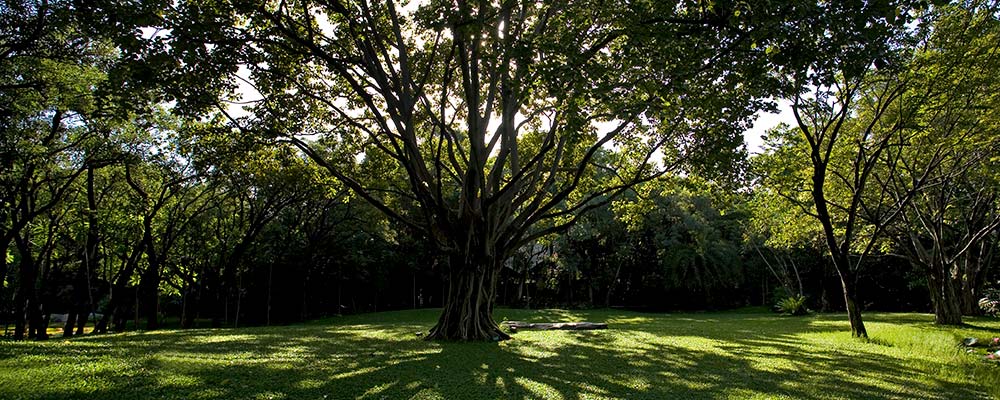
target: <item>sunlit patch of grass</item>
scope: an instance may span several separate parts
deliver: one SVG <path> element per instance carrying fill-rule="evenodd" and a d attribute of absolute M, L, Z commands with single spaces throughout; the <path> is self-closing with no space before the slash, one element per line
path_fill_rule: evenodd
<path fill-rule="evenodd" d="M 522 331 L 502 343 L 442 343 L 425 341 L 418 333 L 426 333 L 437 317 L 437 310 L 404 311 L 333 318 L 294 326 L 212 330 L 162 331 L 79 337 L 41 342 L 0 342 L 0 399 L 124 398 L 141 399 L 304 399 L 407 398 L 424 399 L 543 398 L 548 399 L 775 398 L 919 398 L 940 399 L 1000 397 L 1000 368 L 968 354 L 956 345 L 962 337 L 1000 337 L 1000 321 L 973 317 L 965 327 L 940 327 L 933 324 L 933 317 L 925 314 L 866 314 L 871 341 L 851 339 L 844 315 L 782 317 L 753 310 L 725 313 L 653 314 L 606 310 L 581 311 L 500 309 L 496 314 L 497 320 L 609 322 L 610 329 L 597 331 Z"/>

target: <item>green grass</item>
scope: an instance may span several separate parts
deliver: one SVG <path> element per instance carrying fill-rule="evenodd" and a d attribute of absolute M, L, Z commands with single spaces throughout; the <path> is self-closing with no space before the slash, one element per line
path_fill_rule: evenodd
<path fill-rule="evenodd" d="M 437 310 L 416 310 L 335 318 L 302 325 L 232 330 L 161 331 L 85 337 L 44 342 L 0 342 L 0 399 L 110 398 L 161 399 L 252 399 L 545 398 L 549 399 L 646 398 L 892 398 L 958 399 L 1000 397 L 1000 367 L 966 354 L 956 344 L 962 336 L 1000 337 L 1000 321 L 974 318 L 963 328 L 938 328 L 927 314 L 865 314 L 872 341 L 850 339 L 844 315 L 785 317 L 767 313 L 644 314 L 611 310 L 583 311 L 543 311 L 497 310 L 496 318 L 536 321 L 585 320 L 610 323 L 610 330 L 579 332 L 521 332 L 503 343 L 442 343 L 422 341 L 414 332 L 426 331 L 436 319 Z"/>

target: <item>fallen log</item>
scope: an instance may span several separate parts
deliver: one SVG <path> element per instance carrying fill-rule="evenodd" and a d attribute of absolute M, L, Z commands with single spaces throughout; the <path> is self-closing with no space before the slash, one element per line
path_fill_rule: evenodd
<path fill-rule="evenodd" d="M 607 329 L 608 325 L 605 323 L 583 322 L 540 323 L 531 323 L 519 321 L 505 321 L 500 324 L 507 327 L 513 332 L 520 330 L 592 330 Z"/>

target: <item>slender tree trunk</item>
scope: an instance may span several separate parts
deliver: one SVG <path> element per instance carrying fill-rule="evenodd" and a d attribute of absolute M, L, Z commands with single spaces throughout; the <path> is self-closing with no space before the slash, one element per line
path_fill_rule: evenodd
<path fill-rule="evenodd" d="M 242 284 L 242 274 L 240 274 L 238 280 L 237 288 L 236 293 L 236 302 L 234 322 L 234 328 L 239 328 L 239 321 L 241 312 L 241 308 L 242 292 L 243 291 Z"/>
<path fill-rule="evenodd" d="M 3 300 L 6 299 L 4 292 L 5 284 L 9 267 L 7 259 L 7 255 L 13 238 L 4 231 L 0 238 L 0 314 L 5 307 Z"/>
<path fill-rule="evenodd" d="M 91 334 L 96 333 L 102 334 L 107 333 L 110 320 L 110 316 L 106 309 L 102 314 L 101 318 L 96 320 L 94 329 Z"/>
<path fill-rule="evenodd" d="M 133 300 L 134 296 L 125 297 L 129 294 L 128 286 L 135 272 L 138 255 L 142 250 L 138 248 L 134 250 L 134 256 L 128 260 L 124 270 L 114 284 L 109 304 L 109 310 L 110 318 L 112 318 L 113 328 L 114 332 L 122 332 L 126 329 L 127 321 L 128 301 Z M 104 318 L 108 318 L 107 314 Z"/>
<path fill-rule="evenodd" d="M 611 300 L 615 287 L 620 275 L 621 269 L 621 263 L 616 268 L 615 274 L 608 286 L 604 304 L 605 308 L 610 308 L 611 304 Z"/>
<path fill-rule="evenodd" d="M 273 270 L 273 265 L 269 263 L 268 268 L 268 275 L 266 307 L 266 326 L 271 326 L 271 308 L 272 292 Z"/>
<path fill-rule="evenodd" d="M 866 338 L 868 337 L 867 331 L 863 321 L 858 296 L 855 285 L 856 280 L 854 275 L 850 270 L 848 266 L 839 266 L 837 269 L 844 295 L 846 309 L 851 328 L 851 333 L 853 337 Z M 834 257 L 834 262 L 848 262 L 845 257 Z"/>
<path fill-rule="evenodd" d="M 184 284 L 181 290 L 181 297 L 182 295 L 180 322 L 181 329 L 185 328 L 184 323 L 187 318 L 188 298 L 188 294 L 189 292 L 187 284 Z"/>
<path fill-rule="evenodd" d="M 858 299 L 856 291 L 853 287 L 854 286 L 847 283 L 843 283 L 845 303 L 851 328 L 851 332 L 853 337 L 867 338 L 868 336 L 864 323 L 861 316 L 861 311 L 858 303 Z"/>
<path fill-rule="evenodd" d="M 154 213 L 145 216 L 143 222 L 143 248 L 147 257 L 147 269 L 142 273 L 139 284 L 143 302 L 144 311 L 147 318 L 146 330 L 154 330 L 159 327 L 158 318 L 158 299 L 160 279 L 160 267 L 161 261 L 155 245 L 152 226 Z"/>
<path fill-rule="evenodd" d="M 77 299 L 77 328 L 76 335 L 84 334 L 85 326 L 93 310 L 92 276 L 100 260 L 99 253 L 100 229 L 97 214 L 98 207 L 95 186 L 95 169 L 92 165 L 87 168 L 86 190 L 88 205 L 87 216 L 88 228 L 85 241 L 81 267 L 78 271 L 78 281 L 79 288 L 74 287 Z"/>
<path fill-rule="evenodd" d="M 428 339 L 458 340 L 491 340 L 495 341 L 509 339 L 508 335 L 502 332 L 492 317 L 496 285 L 501 267 L 497 262 L 489 262 L 482 265 L 469 265 L 463 256 L 451 256 L 447 295 L 444 301 L 444 308 L 436 326 L 429 332 Z"/>
<path fill-rule="evenodd" d="M 826 205 L 821 192 L 817 195 L 814 188 L 815 203 L 817 208 L 817 214 L 821 216 L 820 220 L 823 225 L 827 244 L 835 269 L 839 276 L 844 295 L 846 308 L 853 337 L 868 338 L 858 301 L 856 286 L 855 271 L 851 266 L 849 247 L 845 244 L 842 248 L 837 245 L 836 238 Z M 820 192 L 822 187 L 820 183 Z"/>

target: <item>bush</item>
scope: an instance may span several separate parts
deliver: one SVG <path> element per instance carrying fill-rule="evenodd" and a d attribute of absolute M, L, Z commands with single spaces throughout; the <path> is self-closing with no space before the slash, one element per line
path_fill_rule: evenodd
<path fill-rule="evenodd" d="M 979 300 L 979 306 L 985 314 L 993 316 L 1000 316 L 1000 290 L 996 289 L 990 289 L 985 292 L 985 296 Z"/>
<path fill-rule="evenodd" d="M 788 315 L 805 315 L 809 312 L 805 305 L 806 298 L 801 295 L 793 295 L 781 300 L 777 304 L 777 308 L 779 312 Z"/>

